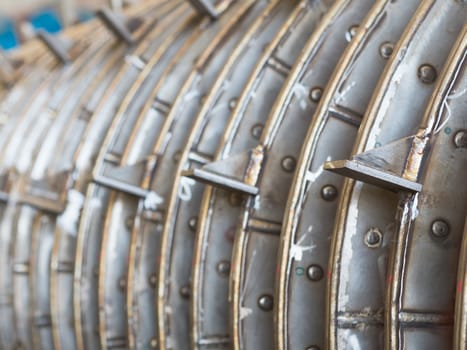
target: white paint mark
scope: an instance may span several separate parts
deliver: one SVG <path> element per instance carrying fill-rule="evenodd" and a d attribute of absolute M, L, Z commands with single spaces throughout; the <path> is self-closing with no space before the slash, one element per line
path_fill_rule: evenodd
<path fill-rule="evenodd" d="M 150 191 L 152 192 L 149 192 L 144 200 L 144 207 L 146 210 L 150 210 L 154 211 L 158 209 L 156 208 L 163 203 L 164 203 L 164 199 L 154 191 Z"/>
<path fill-rule="evenodd" d="M 311 251 L 316 248 L 316 245 L 312 244 L 307 246 L 302 245 L 307 236 L 312 233 L 312 228 L 311 224 L 308 228 L 307 233 L 302 236 L 296 244 L 292 244 L 290 251 L 291 257 L 297 261 L 301 261 L 303 258 L 303 253 L 306 252 Z"/>
<path fill-rule="evenodd" d="M 352 81 L 341 93 L 337 93 L 337 97 L 335 99 L 335 103 L 338 104 L 344 101 L 347 94 L 356 86 L 356 82 L 354 81 Z"/>
<path fill-rule="evenodd" d="M 308 97 L 310 88 L 306 86 L 299 83 L 293 87 L 293 92 L 296 97 L 299 101 L 300 108 L 303 110 L 307 110 L 309 103 L 309 99 Z"/>
<path fill-rule="evenodd" d="M 253 313 L 252 309 L 244 307 L 241 307 L 240 310 L 240 321 L 251 315 Z"/>
<path fill-rule="evenodd" d="M 78 227 L 81 211 L 83 207 L 85 200 L 85 196 L 81 193 L 73 189 L 68 192 L 67 205 L 64 212 L 58 217 L 57 222 L 58 226 L 67 233 L 73 236 L 76 236 L 78 231 Z"/>
<path fill-rule="evenodd" d="M 192 188 L 196 183 L 197 182 L 193 179 L 185 177 L 181 177 L 180 184 L 178 194 L 179 198 L 183 201 L 190 201 L 192 198 Z"/>

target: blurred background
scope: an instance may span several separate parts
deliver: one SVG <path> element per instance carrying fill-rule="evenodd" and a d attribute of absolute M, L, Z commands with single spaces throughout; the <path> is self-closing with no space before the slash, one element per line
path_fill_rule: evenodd
<path fill-rule="evenodd" d="M 52 33 L 55 33 L 70 25 L 88 20 L 93 17 L 96 9 L 104 6 L 108 6 L 115 9 L 120 8 L 128 4 L 137 2 L 142 0 L 38 0 L 0 0 L 0 49 L 7 50 L 13 49 L 34 35 L 35 30 L 40 28 Z"/>

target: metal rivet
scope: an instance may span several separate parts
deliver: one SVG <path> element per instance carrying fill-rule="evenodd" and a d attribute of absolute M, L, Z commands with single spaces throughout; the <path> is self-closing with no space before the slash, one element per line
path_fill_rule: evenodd
<path fill-rule="evenodd" d="M 338 191 L 336 187 L 332 185 L 326 185 L 322 187 L 321 192 L 321 197 L 326 201 L 333 201 L 337 198 L 338 194 Z"/>
<path fill-rule="evenodd" d="M 355 36 L 358 29 L 358 25 L 352 25 L 348 30 L 345 35 L 347 41 L 350 42 L 354 36 Z"/>
<path fill-rule="evenodd" d="M 273 296 L 265 294 L 267 295 L 262 295 L 258 300 L 258 306 L 264 311 L 271 311 L 273 308 L 274 301 L 273 300 Z"/>
<path fill-rule="evenodd" d="M 389 42 L 384 42 L 386 43 L 381 44 L 379 51 L 381 56 L 385 59 L 389 59 L 393 52 L 394 48 L 394 44 L 393 44 Z"/>
<path fill-rule="evenodd" d="M 230 272 L 231 265 L 229 261 L 220 261 L 217 265 L 217 270 L 219 274 L 224 276 L 228 276 Z"/>
<path fill-rule="evenodd" d="M 264 126 L 261 124 L 255 124 L 251 129 L 251 135 L 256 139 L 260 139 Z"/>
<path fill-rule="evenodd" d="M 324 274 L 323 269 L 318 265 L 310 265 L 307 270 L 307 275 L 310 280 L 314 282 L 320 281 L 323 278 Z"/>
<path fill-rule="evenodd" d="M 191 294 L 190 288 L 187 284 L 186 286 L 182 286 L 179 291 L 181 296 L 186 299 L 188 299 L 189 298 Z"/>
<path fill-rule="evenodd" d="M 134 222 L 134 218 L 132 217 L 127 217 L 125 221 L 125 225 L 128 230 L 131 230 L 133 228 Z"/>
<path fill-rule="evenodd" d="M 193 217 L 189 219 L 188 224 L 189 228 L 194 231 L 195 231 L 197 227 L 198 219 L 197 217 Z"/>
<path fill-rule="evenodd" d="M 381 246 L 383 239 L 383 235 L 381 231 L 377 228 L 371 228 L 365 235 L 364 240 L 365 244 L 369 247 L 372 248 L 376 248 Z"/>
<path fill-rule="evenodd" d="M 118 282 L 118 285 L 120 289 L 124 290 L 126 286 L 126 280 L 124 278 L 120 278 Z"/>
<path fill-rule="evenodd" d="M 234 207 L 237 207 L 241 205 L 243 201 L 243 197 L 240 193 L 234 192 L 232 192 L 229 196 L 229 204 Z"/>
<path fill-rule="evenodd" d="M 434 220 L 431 226 L 431 231 L 434 236 L 438 238 L 444 238 L 448 236 L 450 231 L 449 225 L 446 221 L 442 219 Z"/>
<path fill-rule="evenodd" d="M 282 168 L 287 172 L 292 172 L 294 171 L 296 167 L 296 163 L 297 163 L 295 158 L 290 156 L 289 156 L 282 158 L 281 164 Z"/>
<path fill-rule="evenodd" d="M 156 349 L 158 344 L 157 339 L 153 338 L 152 338 L 150 341 L 150 347 L 155 349 L 155 347 Z"/>
<path fill-rule="evenodd" d="M 315 87 L 310 90 L 310 95 L 309 93 L 310 100 L 316 103 L 318 103 L 322 97 L 323 89 L 319 87 Z"/>
<path fill-rule="evenodd" d="M 176 163 L 178 163 L 180 161 L 182 153 L 183 152 L 179 150 L 176 152 L 175 153 L 173 157 L 173 161 Z"/>
<path fill-rule="evenodd" d="M 463 130 L 461 130 L 456 133 L 454 137 L 454 142 L 457 148 L 467 148 L 467 131 Z"/>
<path fill-rule="evenodd" d="M 437 77 L 437 73 L 435 68 L 432 65 L 428 64 L 424 64 L 419 67 L 418 72 L 418 76 L 421 81 L 426 84 L 431 84 L 435 81 Z"/>
<path fill-rule="evenodd" d="M 157 276 L 154 274 L 149 277 L 149 283 L 152 288 L 155 288 L 157 285 Z"/>
<path fill-rule="evenodd" d="M 234 110 L 236 108 L 238 101 L 238 99 L 234 98 L 232 98 L 229 102 L 229 108 L 230 110 Z"/>

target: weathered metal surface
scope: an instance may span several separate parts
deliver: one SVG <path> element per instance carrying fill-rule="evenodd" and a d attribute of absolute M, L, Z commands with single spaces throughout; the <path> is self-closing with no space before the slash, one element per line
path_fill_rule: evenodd
<path fill-rule="evenodd" d="M 431 349 L 466 348 L 465 289 L 465 237 L 467 142 L 465 53 L 467 6 L 463 0 L 284 0 L 196 0 L 188 1 L 150 0 L 119 13 L 101 10 L 97 19 L 54 37 L 45 33 L 16 52 L 0 54 L 0 349 L 151 349 Z"/>
<path fill-rule="evenodd" d="M 325 295 L 327 263 L 329 256 L 329 237 L 333 227 L 333 219 L 335 215 L 335 203 L 340 191 L 340 181 L 335 175 L 320 172 L 320 167 L 326 159 L 338 157 L 348 151 L 353 141 L 356 129 L 368 103 L 374 86 L 385 65 L 388 57 L 380 57 L 379 48 L 385 43 L 393 43 L 397 41 L 418 1 L 399 3 L 377 2 L 364 20 L 360 17 L 360 26 L 343 56 L 331 80 L 323 94 L 308 135 L 306 152 L 309 158 L 308 162 L 299 164 L 294 187 L 291 193 L 294 199 L 289 202 L 287 212 L 295 214 L 285 218 L 281 246 L 278 291 L 278 307 L 276 311 L 279 333 L 278 343 L 289 348 L 313 346 L 324 347 Z M 339 142 L 329 141 L 335 137 L 339 138 Z M 296 321 L 307 320 L 302 324 Z M 297 159 L 299 154 L 293 154 Z"/>
<path fill-rule="evenodd" d="M 453 272 L 457 267 L 464 229 L 465 213 L 467 209 L 467 188 L 464 175 L 467 170 L 467 163 L 465 157 L 465 149 L 456 144 L 455 138 L 458 133 L 465 131 L 465 106 L 467 102 L 467 64 L 467 28 L 465 27 L 453 49 L 445 68 L 440 74 L 438 83 L 423 120 L 412 143 L 411 151 L 407 157 L 404 175 L 409 174 L 423 183 L 423 190 L 417 194 L 407 194 L 399 203 L 393 250 L 388 270 L 388 288 L 386 327 L 389 336 L 386 340 L 388 347 L 400 349 L 426 344 L 439 348 L 452 348 L 454 304 L 457 281 L 457 276 Z"/>
<path fill-rule="evenodd" d="M 395 218 L 398 196 L 392 192 L 359 182 L 349 181 L 344 185 L 338 211 L 337 221 L 332 238 L 332 248 L 330 264 L 330 286 L 328 290 L 328 331 L 330 348 L 340 348 L 350 341 L 357 344 L 364 343 L 372 347 L 383 347 L 384 339 L 384 323 L 385 301 L 387 286 L 387 258 L 394 238 Z M 352 153 L 359 154 L 363 152 L 409 136 L 416 131 L 432 94 L 434 90 L 436 74 L 422 80 L 421 69 L 428 66 L 431 73 L 441 71 L 452 47 L 465 22 L 467 8 L 464 3 L 456 2 L 423 1 L 414 16 L 395 49 L 392 57 L 367 110 Z M 390 103 L 396 99 L 398 103 Z M 399 155 L 403 158 L 408 155 Z"/>

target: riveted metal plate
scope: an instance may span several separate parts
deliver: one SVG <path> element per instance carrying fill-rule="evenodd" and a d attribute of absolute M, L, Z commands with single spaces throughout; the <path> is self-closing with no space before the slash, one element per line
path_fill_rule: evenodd
<path fill-rule="evenodd" d="M 228 30 L 218 36 L 198 60 L 196 70 L 190 74 L 180 92 L 164 124 L 162 132 L 154 149 L 154 153 L 157 157 L 156 165 L 151 182 L 151 190 L 157 193 L 163 202 L 157 207 L 163 214 L 164 221 L 173 216 L 168 212 L 170 191 L 173 187 L 174 175 L 180 161 L 179 156 L 185 146 L 187 138 L 200 108 L 220 72 L 237 48 L 239 43 L 256 19 L 263 16 L 263 10 L 269 1 L 257 1 L 249 9 L 245 7 L 231 16 Z M 181 281 L 176 278 L 169 278 L 174 270 L 173 259 L 179 257 L 178 266 L 191 269 L 190 256 L 185 255 L 175 256 L 172 250 L 172 237 L 164 230 L 162 236 L 158 280 L 157 307 L 159 322 L 159 340 L 162 347 L 188 348 L 190 339 L 189 316 L 189 293 L 191 293 L 190 279 Z M 196 218 L 189 218 L 184 225 L 185 232 L 190 232 L 193 240 L 193 231 L 196 227 Z"/>
<path fill-rule="evenodd" d="M 247 149 L 249 145 L 254 146 L 255 136 L 251 131 L 256 124 L 264 124 L 272 104 L 288 74 L 290 68 L 313 29 L 320 15 L 327 7 L 322 3 L 316 4 L 312 6 L 304 3 L 298 3 L 296 7 L 269 46 L 249 80 L 240 99 L 239 99 L 223 138 L 225 144 L 221 144 L 216 158 L 226 158 L 231 153 L 238 153 Z M 228 241 L 234 239 L 218 233 L 229 231 L 228 222 L 232 232 L 235 228 L 234 224 L 238 217 L 239 212 L 234 203 L 229 203 L 228 196 L 219 195 L 213 195 L 214 200 L 209 210 L 215 208 L 215 217 L 220 219 L 213 226 L 209 227 L 209 233 L 203 231 L 212 223 L 201 213 L 200 218 L 201 222 L 199 230 L 203 236 L 201 242 L 215 242 L 213 250 L 214 254 L 228 257 L 226 263 L 230 263 L 231 246 Z M 206 293 L 221 295 L 223 301 L 227 296 L 227 285 L 217 276 L 213 276 L 218 286 L 217 290 Z M 203 274 L 208 267 L 210 276 L 215 274 L 215 264 L 210 260 L 210 266 L 203 265 Z M 285 57 L 283 49 L 295 54 L 291 56 Z M 203 286 L 205 286 L 207 276 L 203 276 Z M 242 200 L 238 195 L 232 194 L 238 198 L 237 203 Z M 219 250 L 227 245 L 227 249 Z M 228 209 L 223 212 L 221 208 Z M 234 342 L 239 338 L 234 337 Z M 219 301 L 219 306 L 223 305 Z"/>
<path fill-rule="evenodd" d="M 467 170 L 466 149 L 456 144 L 456 135 L 460 132 L 465 132 L 466 121 L 465 114 L 465 106 L 467 102 L 467 28 L 465 27 L 453 49 L 444 69 L 440 74 L 438 83 L 413 143 L 406 162 L 404 176 L 417 178 L 423 185 L 423 190 L 417 194 L 408 194 L 399 204 L 394 240 L 394 247 L 388 270 L 388 281 L 389 289 L 387 303 L 389 309 L 386 320 L 389 332 L 386 342 L 392 348 L 401 349 L 411 347 L 419 347 L 422 341 L 430 340 L 430 347 L 445 348 L 453 348 L 453 321 L 455 293 L 457 284 L 457 276 L 451 272 L 457 268 L 464 230 L 464 221 L 467 208 L 467 188 L 464 176 Z"/>
<path fill-rule="evenodd" d="M 218 42 L 226 44 L 230 41 L 226 40 L 231 32 L 238 16 L 245 12 L 252 3 L 234 5 L 229 13 L 232 18 L 223 17 L 217 22 L 206 25 L 206 22 L 200 26 L 200 32 L 195 31 L 184 46 L 177 54 L 154 90 L 157 92 L 155 100 L 159 102 L 163 101 L 168 108 L 164 111 L 154 110 L 162 119 L 172 120 L 174 115 L 170 113 L 172 108 L 178 108 L 186 99 L 183 88 L 186 81 L 195 80 L 190 74 L 193 69 L 200 70 L 203 65 L 197 66 L 197 56 L 215 57 L 220 54 L 211 55 L 211 50 L 222 49 L 214 44 Z M 112 328 L 109 323 L 114 322 L 116 333 L 121 338 L 126 337 L 121 333 L 126 331 L 119 322 L 126 320 L 124 303 L 119 302 L 118 297 L 111 287 L 110 280 L 107 280 L 104 287 L 100 284 L 101 296 L 100 301 L 102 306 L 106 303 L 112 305 L 112 310 L 116 313 L 116 305 L 121 305 L 119 317 L 110 317 L 101 313 L 101 330 L 103 334 L 112 333 Z M 148 151 L 152 154 L 153 141 L 149 137 L 146 144 L 131 144 L 124 149 L 123 162 L 132 162 L 141 157 L 141 153 Z M 104 239 L 117 243 L 102 246 L 107 247 L 113 246 L 121 252 L 120 256 L 128 256 L 130 252 L 130 241 L 117 241 L 121 234 L 115 230 L 104 230 Z M 100 276 L 108 275 L 110 279 L 117 277 L 116 270 L 122 271 L 128 269 L 125 260 L 118 259 L 115 264 L 101 264 Z M 138 206 L 137 195 L 134 202 L 127 207 L 125 213 L 135 213 Z M 145 346 L 152 341 L 153 335 L 145 335 L 145 342 L 140 346 Z M 112 252 L 103 250 L 101 254 L 102 262 Z M 201 49 L 213 40 L 212 49 L 206 49 L 207 54 Z M 162 134 L 165 140 L 167 135 L 162 127 Z M 206 65 L 206 68 L 215 68 L 215 65 Z M 146 129 L 138 131 L 145 133 L 149 130 L 143 125 Z M 129 201 L 116 199 L 116 201 L 121 203 Z M 145 187 L 139 180 L 136 185 Z M 176 94 L 180 92 L 180 87 L 182 92 L 176 100 Z M 157 149 L 162 142 L 158 141 L 156 147 Z M 135 339 L 136 344 L 140 343 L 140 339 Z M 116 188 L 124 192 L 126 189 Z M 139 194 L 129 191 L 132 195 Z M 216 40 L 216 34 L 221 33 Z M 136 147 L 144 147 L 142 150 Z M 124 282 L 127 276 L 123 276 Z M 105 330 L 102 325 L 107 326 Z M 154 133 L 158 129 L 153 129 Z M 188 47 L 192 50 L 187 51 Z M 98 177 L 97 181 L 101 182 Z"/>
<path fill-rule="evenodd" d="M 226 345 L 227 323 L 226 315 L 218 315 L 216 305 L 226 305 L 227 301 L 216 297 L 208 297 L 213 303 L 208 305 L 204 302 L 205 296 L 200 294 L 198 286 L 206 280 L 194 277 L 190 284 L 191 265 L 186 263 L 190 258 L 193 247 L 194 234 L 196 230 L 198 209 L 201 198 L 203 186 L 180 177 L 180 171 L 191 166 L 198 166 L 211 160 L 219 142 L 222 128 L 235 105 L 237 99 L 246 83 L 247 78 L 254 67 L 256 60 L 260 58 L 264 45 L 268 43 L 287 16 L 287 9 L 292 6 L 292 2 L 271 1 L 261 16 L 252 26 L 238 45 L 223 69 L 218 76 L 216 82 L 210 92 L 205 98 L 205 102 L 195 121 L 185 147 L 181 153 L 178 162 L 178 168 L 167 211 L 164 233 L 166 237 L 166 244 L 173 244 L 171 253 L 166 255 L 168 259 L 162 264 L 171 267 L 171 274 L 179 287 L 191 286 L 190 298 L 194 311 L 192 327 L 193 337 L 193 347 L 202 348 L 208 344 L 218 346 Z M 196 261 L 192 264 L 195 268 L 200 265 Z M 226 275 L 220 278 L 226 283 Z M 214 288 L 212 282 L 209 288 Z M 202 304 L 198 306 L 199 298 Z M 174 293 L 179 292 L 174 288 Z"/>
<path fill-rule="evenodd" d="M 294 213 L 284 218 L 283 234 L 279 257 L 279 277 L 277 285 L 278 306 L 276 310 L 278 325 L 278 344 L 285 348 L 305 348 L 309 346 L 317 346 L 323 349 L 325 342 L 325 307 L 327 263 L 329 256 L 329 238 L 332 232 L 336 208 L 336 202 L 343 182 L 335 175 L 321 171 L 321 165 L 325 159 L 346 156 L 354 140 L 357 128 L 370 100 L 372 92 L 389 57 L 381 57 L 380 49 L 386 43 L 395 45 L 420 1 L 392 3 L 388 1 L 376 3 L 362 22 L 362 17 L 354 23 L 359 24 L 359 29 L 341 59 L 329 83 L 323 93 L 305 143 L 309 145 L 302 155 L 309 158 L 306 163 L 299 162 L 298 170 L 291 193 L 291 198 L 285 213 Z M 293 155 L 298 158 L 297 151 Z"/>
<path fill-rule="evenodd" d="M 393 235 L 398 196 L 388 191 L 357 182 L 346 181 L 343 188 L 332 243 L 330 274 L 330 288 L 328 292 L 329 346 L 332 349 L 344 346 L 350 341 L 357 343 L 364 343 L 367 348 L 383 347 L 383 313 L 386 290 L 386 271 L 388 251 Z M 416 131 L 434 87 L 433 81 L 436 75 L 426 73 L 439 72 L 445 63 L 450 50 L 465 21 L 465 5 L 454 2 L 442 2 L 424 1 L 418 9 L 395 50 L 385 74 L 380 81 L 357 137 L 353 154 L 357 154 L 407 136 Z M 376 247 L 367 244 L 369 238 L 374 236 L 380 236 L 380 244 Z M 360 276 L 358 282 L 353 278 L 356 273 Z M 433 24 L 434 17 L 439 27 Z M 397 104 L 389 103 L 398 100 Z"/>

